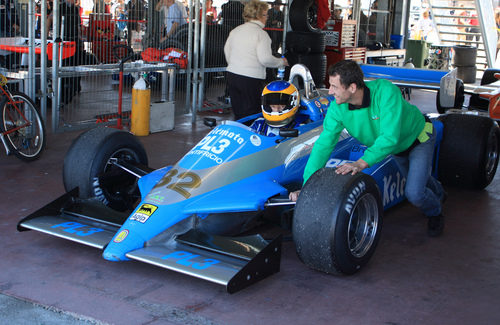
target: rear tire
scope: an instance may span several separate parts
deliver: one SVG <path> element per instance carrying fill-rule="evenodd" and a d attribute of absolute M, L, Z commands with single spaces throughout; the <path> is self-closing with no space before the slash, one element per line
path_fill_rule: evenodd
<path fill-rule="evenodd" d="M 313 174 L 302 189 L 295 208 L 292 230 L 297 253 L 302 261 L 311 268 L 324 272 L 334 274 L 352 274 L 356 272 L 367 263 L 373 254 L 379 239 L 382 225 L 382 207 L 381 194 L 375 181 L 371 176 L 361 173 L 354 175 L 338 175 L 333 168 L 323 168 Z"/>
<path fill-rule="evenodd" d="M 12 101 L 7 100 L 3 106 L 1 111 L 0 122 L 0 127 L 2 132 L 7 132 L 25 124 L 27 119 L 31 126 L 24 127 L 5 135 L 6 142 L 12 152 L 19 158 L 26 161 L 31 161 L 39 158 L 46 144 L 45 127 L 40 115 L 33 101 L 28 96 L 23 93 L 17 92 L 11 92 Z"/>
<path fill-rule="evenodd" d="M 97 198 L 106 205 L 116 210 L 121 211 L 131 209 L 140 196 L 136 177 L 109 163 L 111 158 L 116 158 L 147 165 L 147 155 L 142 145 L 137 138 L 130 133 L 111 128 L 99 127 L 81 134 L 78 138 L 74 140 L 64 159 L 63 180 L 66 191 L 79 187 L 79 197 L 84 198 Z"/>
<path fill-rule="evenodd" d="M 496 122 L 487 117 L 462 114 L 446 114 L 438 119 L 444 123 L 443 138 L 440 149 L 438 174 L 441 181 L 447 185 L 452 185 L 475 189 L 482 189 L 489 185 L 495 176 L 499 158 L 500 134 L 499 128 Z"/>

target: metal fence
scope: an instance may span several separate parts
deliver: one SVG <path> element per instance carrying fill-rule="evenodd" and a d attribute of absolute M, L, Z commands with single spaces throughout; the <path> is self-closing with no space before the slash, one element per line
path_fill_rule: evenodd
<path fill-rule="evenodd" d="M 126 53 L 126 45 L 138 54 L 150 47 L 163 54 L 174 48 L 184 51 L 187 56 L 187 66 L 165 63 L 154 66 L 143 63 L 126 63 L 123 81 L 122 106 L 123 111 L 129 111 L 131 106 L 131 88 L 140 71 L 145 72 L 152 89 L 152 100 L 176 100 L 176 113 L 193 113 L 193 121 L 197 111 L 210 109 L 223 112 L 228 105 L 225 83 L 225 60 L 223 51 L 224 43 L 231 29 L 243 22 L 242 16 L 243 4 L 239 1 L 217 2 L 214 6 L 210 0 L 203 3 L 191 0 L 182 3 L 176 0 L 1 0 L 4 10 L 0 14 L 0 70 L 14 81 L 20 81 L 13 87 L 19 87 L 39 103 L 45 120 L 51 112 L 50 124 L 54 132 L 83 127 L 96 123 L 113 121 L 118 111 L 119 93 L 119 61 Z M 172 1 L 182 14 L 172 33 L 167 19 L 166 8 Z M 279 33 L 278 29 L 269 33 Z"/>

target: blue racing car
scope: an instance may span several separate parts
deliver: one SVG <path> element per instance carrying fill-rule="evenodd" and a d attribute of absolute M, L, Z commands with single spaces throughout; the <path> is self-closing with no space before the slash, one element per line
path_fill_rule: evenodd
<path fill-rule="evenodd" d="M 130 133 L 110 128 L 95 128 L 80 135 L 72 144 L 65 158 L 63 176 L 67 193 L 20 221 L 17 230 L 36 230 L 101 249 L 104 258 L 113 261 L 137 260 L 221 284 L 232 293 L 280 270 L 281 236 L 269 241 L 258 235 L 238 236 L 252 228 L 264 212 L 277 207 L 293 208 L 295 203 L 288 200 L 288 193 L 301 187 L 304 168 L 312 148 L 322 130 L 322 123 L 332 97 L 315 88 L 309 71 L 301 64 L 291 68 L 290 82 L 300 86 L 300 106 L 296 116 L 299 122 L 292 128 L 281 129 L 277 136 L 263 136 L 246 125 L 259 116 L 251 116 L 239 121 L 226 121 L 218 125 L 207 119 L 206 124 L 214 128 L 175 165 L 153 170 L 147 167 L 147 155 L 141 143 Z M 406 176 L 392 156 L 356 175 L 337 175 L 332 167 L 358 159 L 366 148 L 344 131 L 326 167 L 316 172 L 303 187 L 291 220 L 292 235 L 300 259 L 312 268 L 329 273 L 352 274 L 365 265 L 374 253 L 381 231 L 384 210 L 403 201 Z M 487 117 L 462 114 L 446 114 L 432 121 L 439 131 L 435 159 L 435 173 L 443 183 L 482 189 L 492 181 L 498 164 L 500 131 L 496 122 Z"/>

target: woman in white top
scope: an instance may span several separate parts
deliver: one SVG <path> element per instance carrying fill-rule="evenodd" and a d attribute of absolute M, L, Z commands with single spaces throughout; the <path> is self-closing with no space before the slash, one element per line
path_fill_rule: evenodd
<path fill-rule="evenodd" d="M 228 64 L 227 69 L 227 82 L 229 94 L 235 119 L 239 119 L 243 117 L 261 112 L 260 99 L 266 76 L 266 68 L 276 68 L 282 66 L 288 66 L 287 58 L 277 58 L 272 55 L 271 44 L 271 39 L 266 31 L 263 30 L 267 20 L 268 4 L 257 0 L 252 0 L 244 6 L 243 16 L 245 23 L 233 29 L 230 33 L 224 47 L 225 58 Z"/>

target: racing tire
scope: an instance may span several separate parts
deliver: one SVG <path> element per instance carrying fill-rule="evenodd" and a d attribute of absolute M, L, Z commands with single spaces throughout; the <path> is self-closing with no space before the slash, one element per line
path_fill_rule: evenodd
<path fill-rule="evenodd" d="M 500 140 L 500 133 L 498 125 L 495 121 L 485 116 L 481 116 L 462 114 L 448 114 L 439 117 L 439 120 L 444 124 L 443 137 L 440 147 L 439 156 L 438 177 L 443 184 L 463 187 L 473 189 L 482 189 L 489 185 L 493 179 L 495 175 L 499 160 Z"/>
<path fill-rule="evenodd" d="M 295 0 L 290 4 L 289 19 L 290 25 L 293 31 L 302 32 L 320 32 L 320 29 L 317 28 L 317 8 L 315 0 Z"/>
<path fill-rule="evenodd" d="M 148 161 L 145 149 L 136 137 L 130 133 L 110 128 L 100 127 L 89 130 L 83 133 L 74 140 L 65 156 L 63 170 L 63 181 L 66 192 L 79 186 L 79 198 L 96 198 L 108 206 L 118 211 L 124 211 L 132 208 L 140 196 L 136 177 L 109 163 L 111 158 L 116 158 L 147 165 Z"/>
<path fill-rule="evenodd" d="M 473 66 L 452 66 L 457 68 L 457 78 L 460 79 L 465 83 L 472 83 L 476 82 L 477 67 L 475 65 Z"/>
<path fill-rule="evenodd" d="M 322 53 L 325 51 L 326 43 L 325 34 L 316 32 L 307 32 L 289 31 L 286 36 L 286 50 L 298 54 L 303 54 Z"/>
<path fill-rule="evenodd" d="M 302 54 L 298 54 L 291 52 L 287 52 L 285 55 L 289 63 L 290 67 L 298 63 L 303 64 L 309 69 L 314 82 L 317 88 L 321 88 L 324 87 L 326 72 L 327 74 L 327 57 L 324 53 Z M 287 71 L 289 74 L 289 69 Z"/>
<path fill-rule="evenodd" d="M 306 183 L 302 189 L 296 204 L 292 227 L 293 238 L 298 256 L 305 264 L 314 269 L 331 274 L 353 274 L 362 268 L 369 260 L 373 254 L 379 240 L 382 226 L 383 209 L 380 191 L 375 181 L 371 176 L 361 173 L 354 175 L 337 175 L 334 168 L 323 168 L 314 173 Z"/>
<path fill-rule="evenodd" d="M 477 48 L 473 46 L 463 45 L 456 45 L 452 47 L 454 51 L 453 60 L 453 65 L 458 66 L 456 67 L 463 66 L 461 67 L 475 66 L 476 62 L 477 54 Z"/>
<path fill-rule="evenodd" d="M 455 97 L 454 106 L 452 107 L 445 107 L 441 106 L 440 99 L 440 91 L 438 88 L 436 95 L 436 105 L 437 111 L 441 114 L 445 114 L 446 110 L 455 108 L 457 109 L 461 109 L 463 105 L 465 99 L 464 86 L 463 81 L 457 78 L 456 82 Z"/>

